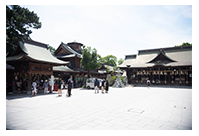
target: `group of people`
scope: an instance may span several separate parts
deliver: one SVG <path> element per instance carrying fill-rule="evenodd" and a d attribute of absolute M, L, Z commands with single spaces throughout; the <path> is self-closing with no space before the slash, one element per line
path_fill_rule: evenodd
<path fill-rule="evenodd" d="M 44 93 L 48 93 L 48 87 L 49 89 L 49 93 L 52 93 L 52 82 L 53 81 L 49 80 L 49 83 L 46 79 L 44 83 L 43 82 Z M 71 95 L 72 86 L 73 82 L 72 80 L 72 76 L 70 76 L 66 85 L 67 85 L 67 89 L 68 89 L 66 96 L 70 97 Z M 59 80 L 58 85 L 58 96 L 62 96 L 62 89 L 63 89 L 65 84 L 63 80 Z M 32 89 L 31 87 L 33 97 L 35 95 L 37 95 L 37 90 L 38 86 L 36 82 L 36 80 L 34 80 L 32 84 Z"/>
<path fill-rule="evenodd" d="M 70 97 L 71 95 L 72 88 L 73 80 L 72 82 L 72 77 L 71 75 L 67 82 L 66 87 L 67 85 L 67 91 L 68 89 L 66 96 Z M 63 80 L 60 80 L 58 86 L 58 96 L 62 96 L 62 91 L 64 84 Z"/>
<path fill-rule="evenodd" d="M 48 89 L 49 89 L 49 93 L 52 93 L 52 82 L 49 78 L 49 83 L 46 79 L 44 83 L 43 82 L 44 93 L 48 93 Z M 36 80 L 34 80 L 32 84 L 32 89 L 31 87 L 32 92 L 32 96 L 37 95 L 37 90 L 38 86 Z"/>
<path fill-rule="evenodd" d="M 149 78 L 147 81 L 148 88 L 149 90 L 150 84 L 151 84 Z M 160 80 L 156 79 L 156 85 L 158 85 L 159 81 Z M 152 81 L 153 85 L 155 85 L 155 81 L 154 80 Z"/>
<path fill-rule="evenodd" d="M 44 93 L 48 93 L 48 87 L 49 89 L 49 93 L 52 93 L 52 82 L 53 81 L 49 80 L 49 83 L 46 79 L 44 83 L 43 82 Z M 109 84 L 108 80 L 103 79 L 101 86 L 101 88 L 102 92 L 100 93 L 104 94 L 105 93 L 103 92 L 108 93 L 109 88 Z M 66 96 L 70 97 L 71 95 L 73 80 L 72 82 L 72 77 L 71 75 L 66 84 L 67 88 L 67 92 Z M 63 80 L 59 80 L 58 85 L 58 96 L 62 96 L 62 89 L 64 88 L 65 84 Z M 38 87 L 35 79 L 34 82 L 32 84 L 32 89 L 31 87 L 33 97 L 35 95 L 37 95 L 37 89 Z M 94 83 L 95 89 L 95 93 L 99 93 L 100 81 L 96 78 Z"/>
<path fill-rule="evenodd" d="M 107 79 L 105 82 L 105 79 L 103 79 L 101 87 L 102 93 L 103 95 L 104 93 L 104 89 L 106 93 L 108 93 L 109 87 L 109 83 Z M 98 79 L 96 77 L 94 84 L 95 89 L 95 93 L 99 93 L 99 91 L 100 83 Z"/>

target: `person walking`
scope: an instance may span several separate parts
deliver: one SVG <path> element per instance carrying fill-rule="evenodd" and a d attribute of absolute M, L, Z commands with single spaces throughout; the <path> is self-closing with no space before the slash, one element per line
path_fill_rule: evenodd
<path fill-rule="evenodd" d="M 60 80 L 59 79 L 58 90 L 58 96 L 62 96 L 62 87 L 61 89 L 62 85 L 62 81 Z"/>
<path fill-rule="evenodd" d="M 95 91 L 96 94 L 96 89 L 98 94 L 99 92 L 99 82 L 97 78 L 96 78 L 94 83 Z"/>
<path fill-rule="evenodd" d="M 37 84 L 35 80 L 34 81 L 32 84 L 32 89 L 33 87 L 32 92 L 32 96 L 34 96 L 34 92 L 36 96 L 37 94 Z"/>
<path fill-rule="evenodd" d="M 150 84 L 150 80 L 148 78 L 147 82 L 148 88 L 149 90 Z"/>
<path fill-rule="evenodd" d="M 108 93 L 109 87 L 109 83 L 107 79 L 106 82 L 106 89 L 105 87 L 106 93 Z"/>
<path fill-rule="evenodd" d="M 72 76 L 69 77 L 71 78 L 69 78 L 67 83 L 68 93 L 68 97 L 72 96 L 71 95 L 72 87 Z"/>
<path fill-rule="evenodd" d="M 43 85 L 44 89 L 44 93 L 48 93 L 48 81 L 46 79 Z"/>
<path fill-rule="evenodd" d="M 102 93 L 104 94 L 105 83 L 105 79 L 103 79 L 102 84 Z"/>
<path fill-rule="evenodd" d="M 49 81 L 49 93 L 52 93 L 52 82 L 50 78 Z"/>
<path fill-rule="evenodd" d="M 18 80 L 17 85 L 17 92 L 20 93 L 21 93 L 21 84 L 20 80 Z"/>

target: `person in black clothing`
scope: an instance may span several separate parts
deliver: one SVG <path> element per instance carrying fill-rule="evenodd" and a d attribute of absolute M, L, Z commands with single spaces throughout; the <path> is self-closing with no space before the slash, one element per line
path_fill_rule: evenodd
<path fill-rule="evenodd" d="M 105 79 L 103 79 L 102 84 L 102 93 L 104 93 L 105 83 Z"/>
<path fill-rule="evenodd" d="M 94 83 L 95 91 L 96 94 L 96 89 L 98 94 L 99 92 L 99 82 L 97 78 L 96 78 Z"/>
<path fill-rule="evenodd" d="M 106 90 L 105 88 L 106 92 L 107 93 L 108 93 L 109 87 L 109 83 L 107 79 L 106 82 Z"/>
<path fill-rule="evenodd" d="M 72 96 L 71 95 L 72 85 L 72 76 L 69 77 L 71 78 L 69 78 L 67 83 L 68 93 L 68 97 Z"/>
<path fill-rule="evenodd" d="M 60 80 L 59 79 L 58 88 L 58 96 L 62 96 L 62 87 L 61 89 L 62 85 L 62 81 Z"/>

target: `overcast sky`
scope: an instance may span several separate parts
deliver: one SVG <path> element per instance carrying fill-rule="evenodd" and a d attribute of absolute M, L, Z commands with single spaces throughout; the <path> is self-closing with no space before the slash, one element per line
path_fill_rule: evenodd
<path fill-rule="evenodd" d="M 115 55 L 118 59 L 123 58 L 124 60 L 125 55 L 136 54 L 141 49 L 145 49 L 169 47 L 182 44 L 184 42 L 192 43 L 192 5 L 154 5 L 156 6 L 148 5 L 142 6 L 130 5 L 100 6 L 98 5 L 94 6 L 76 5 L 78 6 L 64 5 L 20 5 L 36 13 L 40 18 L 40 22 L 42 22 L 42 27 L 37 30 L 33 30 L 33 32 L 30 36 L 33 40 L 45 43 L 50 45 L 57 49 L 61 42 L 67 43 L 75 41 L 97 49 L 98 53 L 103 57 L 110 54 Z"/>

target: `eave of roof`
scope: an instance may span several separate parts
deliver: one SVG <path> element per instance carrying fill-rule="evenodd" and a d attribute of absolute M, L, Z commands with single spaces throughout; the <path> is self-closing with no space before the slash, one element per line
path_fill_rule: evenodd
<path fill-rule="evenodd" d="M 29 59 L 29 60 L 38 62 L 51 64 L 54 65 L 64 65 L 70 63 L 66 61 L 62 61 L 53 56 L 48 49 L 46 45 L 46 48 L 41 42 L 41 47 L 38 43 L 38 41 L 35 45 L 35 42 L 29 41 L 31 42 L 27 42 L 30 40 L 23 40 L 25 41 L 21 41 L 19 42 L 20 48 L 24 51 L 19 54 L 13 55 L 15 56 L 6 57 L 6 61 L 21 61 L 25 58 Z"/>
<path fill-rule="evenodd" d="M 158 59 L 159 56 L 160 58 L 160 55 L 163 55 L 166 61 L 167 60 L 169 61 L 166 63 L 172 62 L 176 62 L 176 61 L 168 57 L 165 53 L 161 52 L 159 54 L 151 60 L 145 63 L 155 63 L 153 64 L 159 63 L 154 60 Z M 161 60 L 157 60 L 159 61 Z"/>
<path fill-rule="evenodd" d="M 188 49 L 183 50 L 169 51 L 165 52 L 167 57 L 175 62 L 166 63 L 166 64 L 160 66 L 170 67 L 174 67 L 191 66 L 192 64 L 192 50 Z M 152 60 L 157 57 L 157 52 L 153 52 L 155 53 L 144 53 L 140 54 L 135 58 L 137 59 L 128 59 L 124 61 L 122 65 L 119 66 L 119 67 L 124 69 L 125 68 L 145 68 L 152 67 L 156 66 L 152 63 L 145 63 Z M 127 67 L 128 64 L 131 67 Z M 158 65 L 160 64 L 155 64 Z"/>
<path fill-rule="evenodd" d="M 62 66 L 64 65 L 60 66 L 53 66 L 53 71 L 67 72 L 79 73 L 79 71 L 76 71 L 66 66 Z"/>
<path fill-rule="evenodd" d="M 65 49 L 73 54 L 78 54 L 76 55 L 81 57 L 82 55 L 71 48 L 69 45 L 62 43 L 62 45 Z"/>

